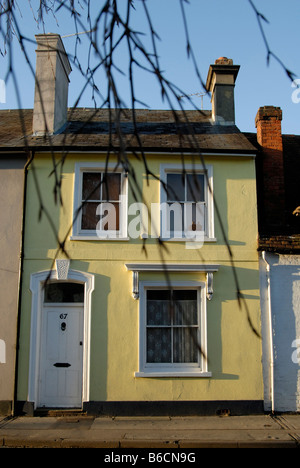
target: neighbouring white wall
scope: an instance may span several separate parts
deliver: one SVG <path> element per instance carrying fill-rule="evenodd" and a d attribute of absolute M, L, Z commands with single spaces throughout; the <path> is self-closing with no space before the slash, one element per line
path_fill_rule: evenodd
<path fill-rule="evenodd" d="M 273 410 L 278 411 L 300 411 L 300 256 L 294 255 L 284 255 L 265 253 L 265 261 L 260 257 L 260 276 L 263 346 L 263 365 L 265 400 L 265 410 L 271 410 L 273 401 Z M 269 305 L 271 309 L 271 333 L 270 335 Z M 274 365 L 274 377 L 272 380 L 272 354 Z M 270 289 L 268 291 L 268 264 L 269 266 Z"/>

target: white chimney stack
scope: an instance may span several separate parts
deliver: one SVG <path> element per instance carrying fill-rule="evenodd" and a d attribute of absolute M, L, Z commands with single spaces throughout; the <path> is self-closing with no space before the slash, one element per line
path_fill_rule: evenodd
<path fill-rule="evenodd" d="M 37 46 L 35 95 L 34 100 L 33 123 L 33 134 L 38 135 L 53 134 L 61 132 L 67 122 L 69 73 L 71 72 L 71 67 L 62 41 L 60 35 L 56 34 L 42 34 L 36 36 Z"/>
<path fill-rule="evenodd" d="M 206 89 L 211 92 L 212 100 L 212 118 L 214 123 L 224 125 L 235 125 L 235 114 L 234 91 L 235 83 L 240 67 L 237 65 L 233 65 L 233 60 L 226 57 L 221 57 L 215 61 L 215 64 L 210 66 L 207 78 Z"/>

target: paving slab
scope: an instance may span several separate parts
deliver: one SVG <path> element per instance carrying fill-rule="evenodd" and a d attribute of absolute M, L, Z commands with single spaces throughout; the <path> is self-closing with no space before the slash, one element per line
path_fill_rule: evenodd
<path fill-rule="evenodd" d="M 71 417 L 21 417 L 0 419 L 0 447 L 9 447 L 90 448 L 116 448 L 120 449 L 139 448 L 184 449 L 210 447 L 234 447 L 238 448 L 255 447 L 287 447 L 296 448 L 300 447 L 300 415 L 282 415 L 275 417 L 268 415 L 253 415 L 255 416 L 159 417 L 91 417 L 87 416 Z"/>
<path fill-rule="evenodd" d="M 279 415 L 277 419 L 281 422 L 287 425 L 289 428 L 293 429 L 300 430 L 300 419 L 299 415 L 293 414 L 286 414 L 284 415 Z"/>

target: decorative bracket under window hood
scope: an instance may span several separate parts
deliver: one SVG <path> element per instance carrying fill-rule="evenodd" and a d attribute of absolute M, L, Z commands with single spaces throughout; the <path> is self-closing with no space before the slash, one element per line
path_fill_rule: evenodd
<path fill-rule="evenodd" d="M 164 264 L 144 263 L 139 263 L 135 264 L 125 264 L 127 270 L 132 271 L 133 275 L 132 294 L 134 299 L 139 299 L 139 272 L 169 272 L 167 273 L 175 272 L 189 272 L 189 273 L 193 272 L 206 273 L 206 295 L 208 300 L 211 300 L 213 295 L 213 273 L 219 271 L 220 265 L 212 264 L 187 264 L 179 263 L 181 264 L 168 263 Z"/>

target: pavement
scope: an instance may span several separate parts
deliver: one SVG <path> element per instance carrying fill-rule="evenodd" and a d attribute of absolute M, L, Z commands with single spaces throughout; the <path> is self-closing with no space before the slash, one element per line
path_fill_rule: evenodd
<path fill-rule="evenodd" d="M 0 418 L 0 448 L 100 448 L 112 450 L 119 449 L 157 449 L 171 451 L 176 448 L 187 451 L 203 448 L 296 448 L 300 447 L 300 414 L 288 414 L 272 415 L 264 414 L 248 416 L 204 416 L 182 417 L 92 417 L 88 416 L 38 417 L 31 417 L 27 416 Z"/>

